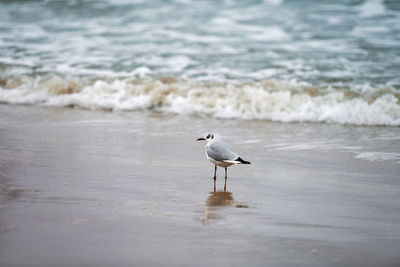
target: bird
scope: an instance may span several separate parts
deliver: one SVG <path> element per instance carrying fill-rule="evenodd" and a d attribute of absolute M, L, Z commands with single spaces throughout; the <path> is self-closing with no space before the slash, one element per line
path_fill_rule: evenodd
<path fill-rule="evenodd" d="M 208 133 L 205 137 L 201 137 L 196 140 L 199 141 L 205 140 L 207 143 L 205 149 L 207 159 L 208 159 L 215 165 L 214 174 L 214 191 L 216 191 L 216 178 L 217 166 L 225 168 L 225 180 L 224 191 L 226 191 L 227 173 L 227 167 L 238 164 L 252 164 L 248 161 L 245 161 L 234 152 L 232 150 L 222 139 L 218 134 L 214 133 Z"/>

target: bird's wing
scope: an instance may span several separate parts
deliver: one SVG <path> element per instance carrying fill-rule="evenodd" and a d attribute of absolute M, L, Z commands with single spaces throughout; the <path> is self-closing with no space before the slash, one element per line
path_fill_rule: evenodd
<path fill-rule="evenodd" d="M 233 161 L 237 159 L 238 155 L 231 150 L 224 142 L 220 141 L 218 142 L 214 142 L 209 145 L 206 149 L 207 156 L 217 161 Z"/>

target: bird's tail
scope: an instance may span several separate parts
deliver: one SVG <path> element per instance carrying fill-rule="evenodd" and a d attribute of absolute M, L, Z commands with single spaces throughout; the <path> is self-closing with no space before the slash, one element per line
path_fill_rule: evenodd
<path fill-rule="evenodd" d="M 252 164 L 248 161 L 246 161 L 239 157 L 235 160 L 241 163 L 242 164 Z"/>

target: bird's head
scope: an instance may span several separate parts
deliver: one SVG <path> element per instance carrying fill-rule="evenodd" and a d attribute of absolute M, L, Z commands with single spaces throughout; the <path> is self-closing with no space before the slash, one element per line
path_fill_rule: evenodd
<path fill-rule="evenodd" d="M 201 141 L 203 140 L 207 141 L 207 143 L 218 138 L 218 135 L 214 133 L 207 133 L 209 134 L 205 135 L 205 137 L 198 138 L 197 141 Z"/>

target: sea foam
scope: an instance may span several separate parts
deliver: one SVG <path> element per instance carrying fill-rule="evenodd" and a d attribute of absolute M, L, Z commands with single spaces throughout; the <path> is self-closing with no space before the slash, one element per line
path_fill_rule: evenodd
<path fill-rule="evenodd" d="M 379 152 L 363 152 L 355 155 L 356 160 L 357 159 L 371 161 L 379 161 L 394 160 L 392 161 L 399 160 L 400 158 L 400 153 Z"/>
<path fill-rule="evenodd" d="M 343 89 L 325 88 L 316 88 L 295 82 L 284 82 L 268 80 L 247 83 L 190 81 L 169 77 L 157 79 L 137 78 L 114 78 L 94 79 L 69 77 L 51 74 L 40 76 L 21 75 L 10 77 L 2 78 L 0 82 L 0 102 L 14 104 L 36 104 L 49 106 L 72 107 L 91 109 L 120 110 L 156 110 L 162 112 L 181 114 L 196 114 L 219 118 L 268 120 L 284 122 L 319 122 L 362 125 L 377 125 L 400 126 L 400 115 L 399 92 L 393 88 L 376 89 L 359 93 Z"/>

